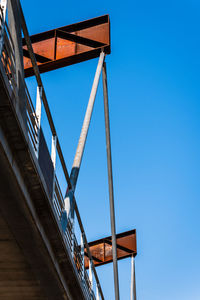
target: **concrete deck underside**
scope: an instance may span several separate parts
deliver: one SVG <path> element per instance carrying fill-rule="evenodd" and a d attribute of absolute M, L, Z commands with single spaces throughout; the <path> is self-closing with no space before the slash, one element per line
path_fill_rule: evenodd
<path fill-rule="evenodd" d="M 0 61 L 0 299 L 5 300 L 41 300 L 46 299 L 50 300 L 69 299 L 85 299 L 80 281 L 78 279 L 75 267 L 69 252 L 63 240 L 62 231 L 57 220 L 49 198 L 47 188 L 39 166 L 35 156 L 30 147 L 25 127 L 21 118 L 16 103 Z"/>

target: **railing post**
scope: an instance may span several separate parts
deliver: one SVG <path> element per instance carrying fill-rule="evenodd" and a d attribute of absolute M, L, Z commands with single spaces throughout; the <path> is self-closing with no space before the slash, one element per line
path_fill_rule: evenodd
<path fill-rule="evenodd" d="M 54 201 L 55 184 L 55 176 L 56 160 L 56 153 L 57 141 L 57 137 L 56 135 L 52 135 L 52 140 L 51 153 L 51 157 L 54 169 L 53 177 L 53 181 L 52 196 L 52 201 Z"/>
<path fill-rule="evenodd" d="M 1 0 L 0 2 L 0 6 L 2 15 L 2 19 L 0 21 L 1 21 L 0 24 L 1 22 L 0 26 L 1 24 L 0 40 L 0 56 L 1 56 L 3 48 L 4 38 L 4 32 L 5 24 L 6 14 L 7 4 L 7 0 Z"/>
<path fill-rule="evenodd" d="M 90 291 L 92 295 L 93 285 L 93 279 L 92 268 L 92 264 L 90 259 L 89 261 L 89 278 L 91 286 L 91 291 Z"/>
<path fill-rule="evenodd" d="M 72 226 L 71 240 L 72 246 L 72 250 L 71 248 L 72 255 L 72 259 L 74 256 L 74 251 L 75 237 L 75 224 L 74 215 L 72 219 L 71 218 Z"/>
<path fill-rule="evenodd" d="M 51 157 L 54 168 L 55 170 L 56 162 L 56 148 L 57 140 L 57 136 L 53 135 L 52 136 L 52 142 L 51 153 Z"/>
<path fill-rule="evenodd" d="M 41 115 L 42 99 L 42 87 L 37 86 L 37 90 L 36 103 L 36 109 L 35 111 L 36 115 L 37 123 L 36 127 L 37 126 L 36 130 L 37 134 L 36 140 L 37 140 L 36 150 L 35 154 L 36 152 L 36 156 L 38 159 L 39 155 L 39 145 L 40 135 L 41 119 Z"/>
<path fill-rule="evenodd" d="M 84 242 L 83 235 L 81 232 L 81 250 L 82 264 L 82 281 L 84 281 L 84 276 L 85 268 L 84 253 Z"/>

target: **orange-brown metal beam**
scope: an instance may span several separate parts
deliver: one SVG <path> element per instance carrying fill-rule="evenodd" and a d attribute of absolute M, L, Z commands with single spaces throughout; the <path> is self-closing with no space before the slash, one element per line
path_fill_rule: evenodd
<path fill-rule="evenodd" d="M 105 238 L 88 243 L 93 260 L 93 261 L 96 267 L 97 266 L 103 265 L 109 263 L 113 261 L 112 252 L 112 237 L 110 236 Z M 119 234 L 116 235 L 117 243 L 117 258 L 118 260 L 129 257 L 138 255 L 137 254 L 136 235 L 136 229 Z M 89 260 L 88 258 L 86 248 L 85 250 L 85 268 L 87 268 L 88 270 L 89 264 Z"/>
<path fill-rule="evenodd" d="M 98 57 L 102 49 L 106 54 L 110 54 L 110 23 L 108 14 L 96 18 L 85 21 L 62 27 L 41 33 L 30 36 L 34 53 L 40 72 L 41 73 L 49 71 Z M 24 63 L 25 77 L 31 76 L 34 74 L 28 50 L 24 38 L 23 40 L 23 47 Z"/>

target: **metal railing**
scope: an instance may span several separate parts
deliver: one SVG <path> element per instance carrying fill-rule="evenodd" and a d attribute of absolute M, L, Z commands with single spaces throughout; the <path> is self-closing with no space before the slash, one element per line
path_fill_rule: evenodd
<path fill-rule="evenodd" d="M 3 10 L 0 6 L 0 49 L 1 61 L 5 71 L 5 73 L 12 89 L 16 96 L 17 86 L 16 81 L 15 54 L 14 47 L 9 30 L 7 23 L 4 19 L 3 12 Z"/>
<path fill-rule="evenodd" d="M 38 85 L 37 92 L 36 107 L 35 109 L 28 89 L 25 83 L 25 86 L 28 133 L 30 144 L 33 149 L 37 159 L 39 160 L 40 138 L 42 111 L 41 106 L 43 105 L 50 128 L 52 136 L 52 140 L 51 153 L 49 153 L 53 167 L 52 192 L 50 201 L 53 203 L 53 208 L 58 221 L 61 225 L 61 220 L 62 214 L 65 208 L 63 192 L 62 192 L 59 181 L 59 173 L 56 169 L 56 159 L 59 159 L 61 166 L 61 170 L 63 173 L 66 181 L 65 185 L 70 189 L 71 185 L 67 169 L 60 145 L 55 128 L 41 80 L 40 75 L 36 69 L 35 74 Z M 75 237 L 74 225 L 69 218 L 64 235 L 65 243 L 71 255 L 72 261 L 76 270 L 83 290 L 85 295 L 86 299 L 100 299 L 99 294 L 101 295 L 101 299 L 104 299 L 103 295 L 94 265 L 92 261 L 92 257 L 89 248 L 77 206 L 75 201 L 75 210 L 79 228 L 79 238 L 80 242 L 78 243 L 76 235 Z M 13 43 L 6 22 L 3 23 L 3 13 L 0 7 L 0 38 L 3 37 L 2 50 L 0 54 L 0 58 L 11 88 L 17 96 L 17 90 L 15 66 L 15 55 Z M 84 259 L 86 253 L 89 258 L 90 264 L 89 274 L 85 268 Z M 30 49 L 29 44 L 27 44 L 29 53 L 32 58 L 32 63 L 34 67 L 34 55 Z M 23 28 L 26 41 L 27 42 L 27 34 L 25 24 Z M 96 280 L 96 297 L 93 289 L 94 283 Z"/>
<path fill-rule="evenodd" d="M 28 134 L 30 141 L 35 152 L 37 151 L 38 143 L 39 143 L 38 134 L 39 131 L 37 130 L 39 129 L 37 115 L 36 117 L 35 111 L 30 95 L 26 83 L 25 85 L 26 100 L 27 114 Z"/>

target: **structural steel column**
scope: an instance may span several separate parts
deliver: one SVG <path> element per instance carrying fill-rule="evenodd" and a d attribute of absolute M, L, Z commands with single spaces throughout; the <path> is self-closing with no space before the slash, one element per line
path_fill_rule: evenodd
<path fill-rule="evenodd" d="M 132 254 L 131 261 L 131 284 L 130 299 L 132 300 L 136 300 L 136 288 L 135 273 L 135 260 L 133 255 Z"/>
<path fill-rule="evenodd" d="M 25 88 L 24 75 L 23 54 L 22 44 L 21 21 L 21 17 L 19 9 L 19 4 L 18 0 L 8 0 L 8 19 L 10 32 L 14 47 L 15 55 L 15 59 L 16 75 L 17 85 L 19 100 L 18 106 L 21 113 L 24 121 L 24 124 L 27 128 L 26 115 L 26 99 Z"/>
<path fill-rule="evenodd" d="M 113 183 L 112 166 L 111 148 L 110 133 L 109 111 L 108 100 L 107 78 L 106 65 L 104 61 L 103 68 L 103 82 L 104 104 L 105 121 L 106 137 L 106 141 L 107 157 L 108 173 L 109 189 L 110 211 L 111 224 L 112 240 L 113 263 L 114 278 L 115 290 L 115 300 L 119 300 L 119 286 L 118 273 L 117 256 L 116 235 L 115 220 L 114 199 Z"/>

